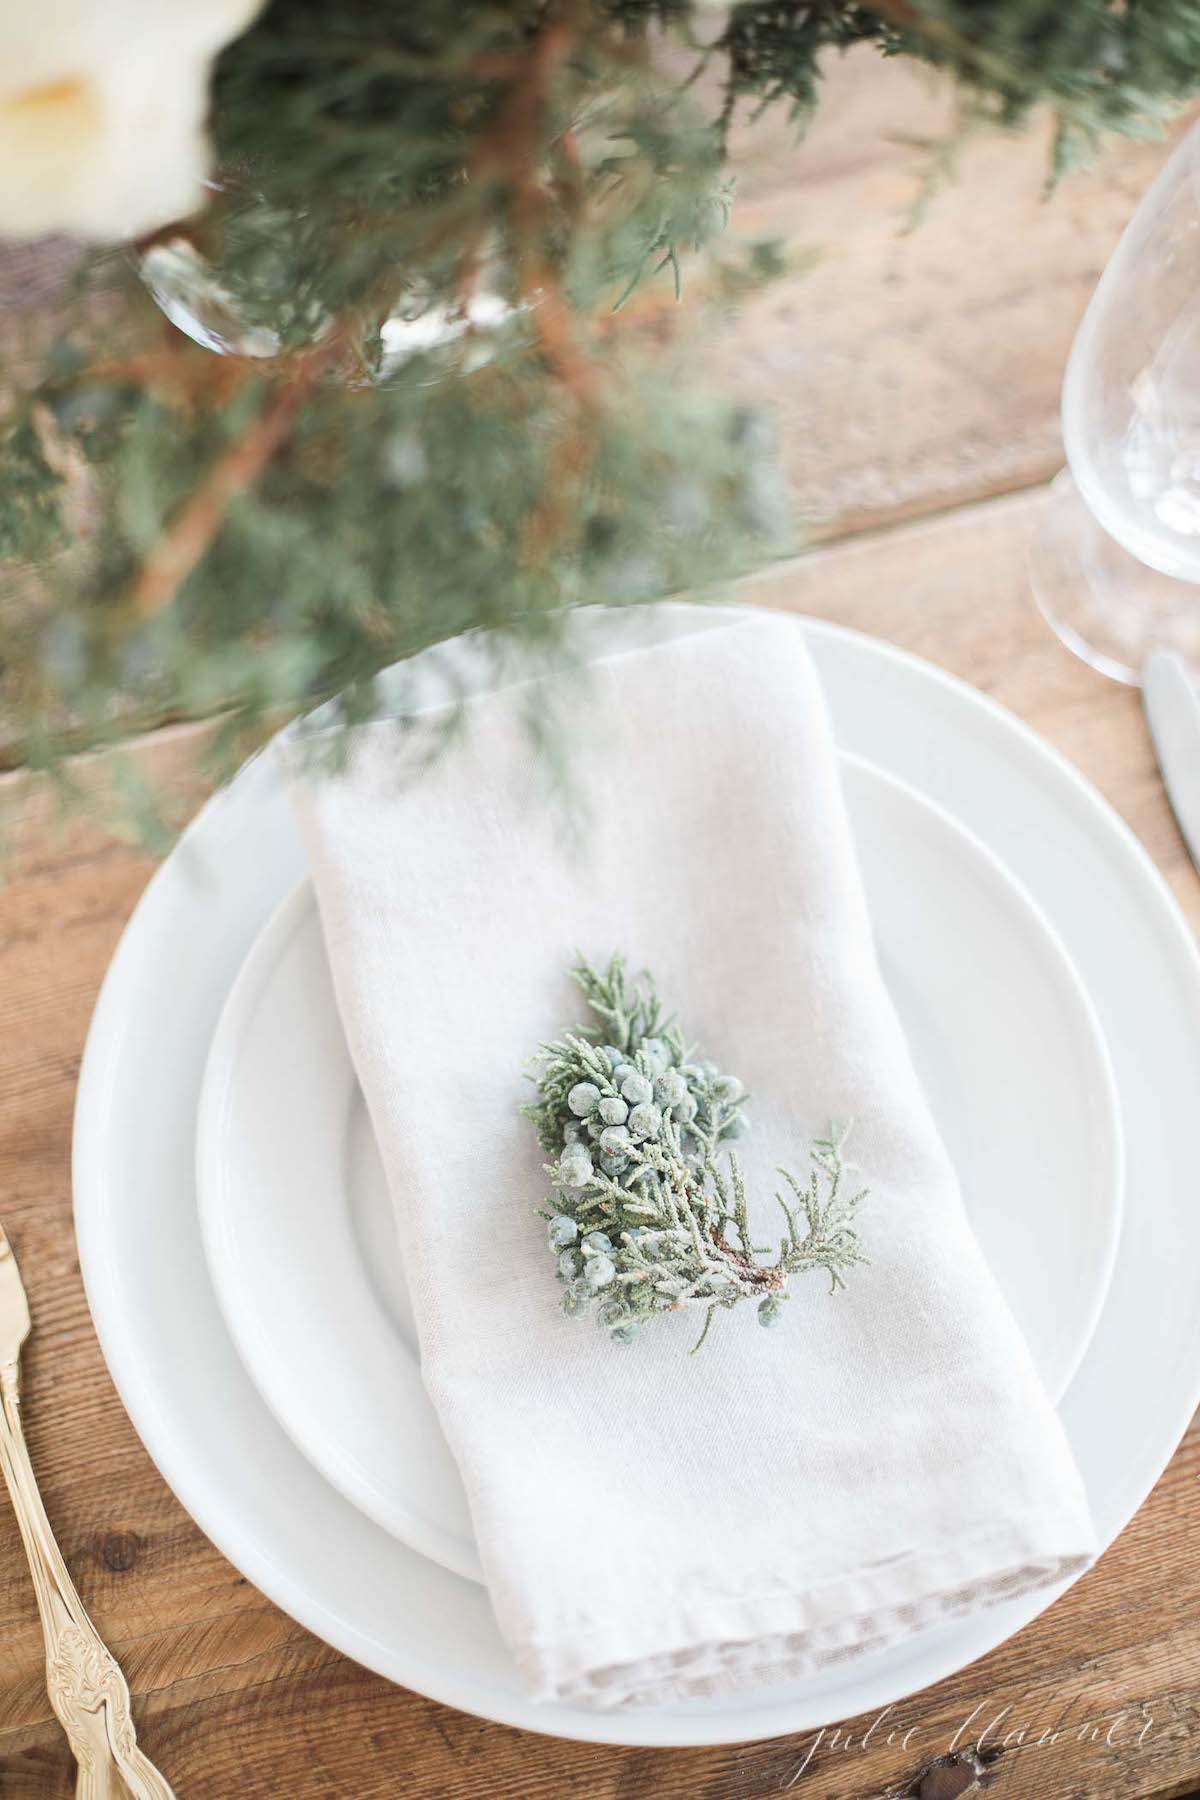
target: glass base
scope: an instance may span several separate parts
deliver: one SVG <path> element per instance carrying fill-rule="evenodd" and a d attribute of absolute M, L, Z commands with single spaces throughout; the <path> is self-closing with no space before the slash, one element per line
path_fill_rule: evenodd
<path fill-rule="evenodd" d="M 1194 670 L 1200 671 L 1200 584 L 1163 575 L 1136 559 L 1102 529 L 1081 497 L 1067 469 L 1055 477 L 1030 548 L 1030 572 L 1035 598 L 1044 617 L 1066 646 L 1097 670 L 1122 682 L 1140 686 L 1144 661 L 1153 648 L 1176 650 Z"/>

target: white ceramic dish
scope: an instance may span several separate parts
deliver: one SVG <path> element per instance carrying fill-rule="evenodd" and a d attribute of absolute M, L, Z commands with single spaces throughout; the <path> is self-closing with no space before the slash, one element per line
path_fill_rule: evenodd
<path fill-rule="evenodd" d="M 516 1726 L 604 1743 L 697 1745 L 767 1738 L 879 1708 L 962 1667 L 1007 1637 L 1053 1600 L 1052 1592 L 1009 1603 L 813 1681 L 703 1705 L 617 1716 L 533 1705 L 521 1690 L 480 1588 L 418 1555 L 367 1519 L 312 1468 L 273 1419 L 239 1360 L 220 1313 L 202 1255 L 194 1178 L 196 1108 L 205 1059 L 228 989 L 264 921 L 305 872 L 274 756 L 266 754 L 203 811 L 149 886 L 115 955 L 97 1006 L 80 1077 L 75 1136 L 76 1219 L 81 1262 L 101 1343 L 122 1398 L 163 1474 L 205 1531 L 251 1581 L 327 1642 L 390 1678 L 437 1699 Z M 1085 781 L 1029 730 L 977 691 L 879 642 L 826 624 L 800 621 L 819 665 L 840 746 L 873 759 L 944 805 L 1008 863 L 1061 936 L 1095 1005 L 1113 1062 L 1126 1140 L 1126 1222 L 1110 1288 L 1091 1342 L 1060 1408 L 1105 1543 L 1127 1522 L 1169 1459 L 1200 1397 L 1194 1321 L 1200 1311 L 1200 1211 L 1193 1202 L 1200 1149 L 1200 958 L 1166 885 L 1128 829 Z"/>
<path fill-rule="evenodd" d="M 306 882 L 271 916 L 235 981 L 213 1039 L 198 1115 L 198 1194 L 206 1254 L 219 1301 L 242 1358 L 271 1410 L 309 1460 L 370 1518 L 451 1570 L 482 1580 L 465 1494 L 422 1383 L 416 1337 L 382 1168 L 340 1024 L 311 887 Z M 1057 939 L 1023 891 L 972 835 L 909 788 L 857 758 L 842 756 L 842 776 L 883 968 L 945 1140 L 956 1160 L 973 1224 L 1053 1398 L 1061 1397 L 1086 1347 L 1107 1289 L 1121 1221 L 1122 1147 L 1111 1069 L 1090 1002 Z M 547 1305 L 558 1299 L 547 1272 Z"/>

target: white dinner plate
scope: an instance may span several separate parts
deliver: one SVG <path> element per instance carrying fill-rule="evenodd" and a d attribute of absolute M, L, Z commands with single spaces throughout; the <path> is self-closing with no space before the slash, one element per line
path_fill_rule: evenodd
<path fill-rule="evenodd" d="M 203 810 L 149 885 L 119 944 L 98 1002 L 79 1076 L 73 1171 L 80 1259 L 98 1334 L 118 1390 L 158 1467 L 198 1523 L 247 1578 L 324 1640 L 380 1673 L 436 1699 L 515 1726 L 605 1743 L 702 1745 L 764 1739 L 878 1709 L 959 1669 L 1011 1635 L 1055 1598 L 1044 1590 L 918 1635 L 893 1649 L 799 1683 L 674 1708 L 603 1714 L 530 1702 L 498 1637 L 484 1590 L 415 1552 L 363 1515 L 307 1462 L 261 1400 L 225 1328 L 203 1257 L 195 1191 L 196 1105 L 211 1038 L 233 979 L 267 917 L 306 872 L 274 753 L 266 752 Z M 1099 1323 L 1060 1409 L 1104 1544 L 1126 1524 L 1168 1461 L 1200 1398 L 1200 1211 L 1194 1203 L 1200 1156 L 1200 959 L 1167 885 L 1125 825 L 1073 768 L 1016 719 L 974 689 L 876 640 L 816 621 L 798 621 L 817 660 L 840 747 L 866 756 L 945 805 L 1009 865 L 1059 933 L 1093 1001 L 1113 1061 L 1126 1143 L 1126 1224 Z"/>
<path fill-rule="evenodd" d="M 312 889 L 306 882 L 271 916 L 234 983 L 214 1037 L 201 1096 L 197 1132 L 200 1217 L 210 1272 L 234 1341 L 266 1402 L 309 1460 L 372 1519 L 451 1570 L 482 1580 L 465 1494 L 421 1379 L 416 1335 L 382 1167 L 339 1019 Z M 870 764 L 842 755 L 842 777 L 882 966 L 937 1121 L 958 1169 L 972 1223 L 1053 1398 L 1061 1397 L 1085 1349 L 1107 1289 L 1118 1237 L 1123 1168 L 1115 1090 L 1093 1009 L 1057 937 L 997 859 L 949 816 Z"/>

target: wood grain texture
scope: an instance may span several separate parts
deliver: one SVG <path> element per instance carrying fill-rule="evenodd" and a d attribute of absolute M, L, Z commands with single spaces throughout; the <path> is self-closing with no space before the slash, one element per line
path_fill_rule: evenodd
<path fill-rule="evenodd" d="M 936 194 L 918 230 L 904 231 L 926 162 L 902 140 L 943 134 L 950 124 L 946 99 L 925 74 L 903 60 L 880 64 L 870 51 L 858 50 L 830 66 L 823 105 L 802 145 L 780 112 L 772 112 L 737 137 L 737 194 L 731 231 L 739 240 L 781 239 L 799 266 L 746 303 L 733 323 L 716 333 L 709 370 L 744 401 L 768 407 L 779 422 L 784 463 L 814 531 L 844 533 L 1044 482 L 1062 465 L 1058 412 L 1062 372 L 1077 323 L 1122 229 L 1166 155 L 1162 142 L 1113 144 L 1090 170 L 1069 177 L 1049 202 L 1044 197 L 1050 145 L 1046 131 L 978 138 L 963 149 L 955 180 Z"/>
<path fill-rule="evenodd" d="M 753 1800 L 790 1792 L 811 1800 L 949 1800 L 979 1768 L 1000 1800 L 1078 1800 L 1183 1795 L 1200 1786 L 1200 1550 L 1193 1522 L 1200 1439 L 1194 1427 L 1146 1505 L 1093 1572 L 1009 1645 L 877 1721 L 849 1721 L 833 1733 L 710 1751 L 625 1751 L 574 1745 L 487 1724 L 387 1684 L 317 1642 L 252 1589 L 192 1525 L 151 1464 L 115 1396 L 89 1322 L 70 1225 L 69 1161 L 72 1097 L 88 1020 L 107 961 L 153 865 L 143 854 L 78 820 L 58 830 L 45 803 L 17 776 L 0 783 L 17 823 L 9 885 L 0 892 L 0 1213 L 15 1242 L 36 1319 L 26 1365 L 26 1427 L 47 1508 L 75 1582 L 131 1683 L 141 1743 L 186 1800 Z M 749 144 L 742 229 L 788 230 L 830 245 L 824 266 L 786 298 L 764 296 L 725 351 L 729 380 L 783 404 L 788 463 L 840 529 L 843 539 L 753 578 L 742 591 L 754 603 L 821 614 L 884 636 L 971 680 L 1029 720 L 1096 782 L 1157 858 L 1194 925 L 1200 923 L 1200 893 L 1162 794 L 1136 696 L 1093 675 L 1053 642 L 1029 602 L 1023 556 L 1041 492 L 963 502 L 1040 482 L 1057 465 L 1056 394 L 1069 337 L 1095 275 L 1163 148 L 1125 149 L 1045 212 L 1037 199 L 1043 148 L 1035 143 L 981 146 L 918 238 L 897 241 L 893 226 L 904 196 L 886 133 L 912 127 L 921 111 L 909 74 L 848 62 L 805 159 L 780 153 L 778 137 Z M 43 1800 L 71 1793 L 71 1759 L 46 1700 L 37 1617 L 12 1514 L 0 1501 L 0 1797 Z M 182 792 L 203 726 L 165 729 L 135 747 L 147 769 Z"/>

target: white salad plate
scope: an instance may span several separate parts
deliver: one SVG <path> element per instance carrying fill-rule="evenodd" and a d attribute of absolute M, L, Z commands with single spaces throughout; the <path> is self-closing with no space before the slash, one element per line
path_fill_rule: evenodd
<path fill-rule="evenodd" d="M 308 1460 L 365 1513 L 410 1545 L 458 1573 L 482 1580 L 465 1493 L 421 1379 L 417 1341 L 383 1169 L 340 1023 L 311 885 L 303 883 L 264 926 L 233 985 L 213 1039 L 197 1118 L 198 1196 L 208 1267 L 234 1341 L 263 1398 Z M 1118 1111 L 1110 1065 L 1091 1004 L 1055 934 L 996 858 L 947 814 L 863 760 L 843 754 L 841 772 L 881 964 L 942 1134 L 955 1162 L 974 1227 L 1053 1398 L 1061 1398 L 1087 1346 L 1107 1289 L 1119 1233 L 1123 1167 Z M 545 1258 L 547 1306 L 559 1299 L 536 1205 L 542 1192 L 529 1196 L 529 1254 Z"/>
<path fill-rule="evenodd" d="M 278 1424 L 244 1368 L 220 1312 L 203 1253 L 195 1187 L 197 1103 L 210 1044 L 232 983 L 265 921 L 306 873 L 275 752 L 267 751 L 202 811 L 149 885 L 117 949 L 96 1008 L 78 1086 L 74 1156 L 77 1239 L 93 1317 L 116 1386 L 159 1469 L 197 1522 L 249 1580 L 330 1645 L 427 1696 L 512 1725 L 590 1741 L 645 1745 L 698 1745 L 770 1738 L 879 1708 L 958 1670 L 1008 1637 L 1055 1599 L 1053 1589 L 1001 1604 L 803 1682 L 663 1709 L 603 1714 L 530 1701 L 498 1636 L 484 1589 L 414 1551 L 368 1518 L 317 1472 Z M 1062 939 L 1098 1014 L 1116 1080 L 1126 1149 L 1125 1224 L 1099 1321 L 1059 1409 L 1083 1475 L 1102 1545 L 1125 1526 L 1170 1458 L 1200 1397 L 1194 1321 L 1200 1312 L 1200 1209 L 1194 1204 L 1200 1140 L 1200 957 L 1167 885 L 1129 830 L 1088 783 L 1030 730 L 976 690 L 880 642 L 832 625 L 798 620 L 819 667 L 840 747 L 885 767 L 961 820 L 1011 869 Z M 1024 1177 L 1024 1143 L 1014 1146 L 1014 1181 Z"/>

